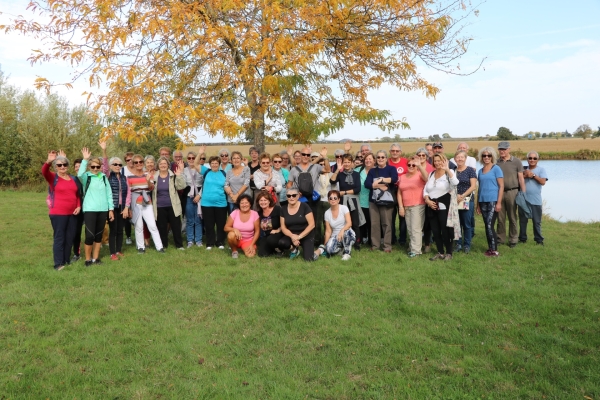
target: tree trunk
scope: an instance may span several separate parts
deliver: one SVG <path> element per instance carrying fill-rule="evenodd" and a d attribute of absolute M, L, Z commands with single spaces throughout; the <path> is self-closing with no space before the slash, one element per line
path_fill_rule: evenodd
<path fill-rule="evenodd" d="M 265 150 L 265 117 L 264 113 L 260 110 L 258 105 L 255 105 L 252 111 L 251 133 L 253 137 L 254 145 L 258 150 L 259 154 L 263 153 Z"/>

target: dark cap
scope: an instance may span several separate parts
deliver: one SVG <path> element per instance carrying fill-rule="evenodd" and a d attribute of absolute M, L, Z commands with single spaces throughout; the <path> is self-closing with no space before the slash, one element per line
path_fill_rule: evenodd
<path fill-rule="evenodd" d="M 498 149 L 506 149 L 510 148 L 510 143 L 507 141 L 503 141 L 498 144 Z"/>
<path fill-rule="evenodd" d="M 444 147 L 442 142 L 434 142 L 432 145 L 433 148 L 439 147 L 442 148 Z"/>

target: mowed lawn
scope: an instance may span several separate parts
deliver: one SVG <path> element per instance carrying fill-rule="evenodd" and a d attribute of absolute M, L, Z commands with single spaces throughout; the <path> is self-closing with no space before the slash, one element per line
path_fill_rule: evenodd
<path fill-rule="evenodd" d="M 576 152 L 580 150 L 600 150 L 600 139 L 565 138 L 563 139 L 544 139 L 511 141 L 512 149 L 527 152 L 534 150 L 540 152 Z M 247 157 L 250 146 L 246 145 L 231 144 L 226 146 L 218 145 L 211 145 L 207 147 L 207 155 L 218 155 L 221 148 L 226 148 L 230 151 L 239 151 Z M 403 152 L 409 154 L 414 154 L 419 147 L 424 147 L 426 141 L 421 142 L 400 142 Z M 328 150 L 328 154 L 332 159 L 335 149 L 343 149 L 343 143 L 333 144 L 330 143 L 326 144 L 312 144 L 313 151 L 319 151 L 325 146 Z M 491 146 L 496 149 L 499 141 L 488 141 L 466 140 L 471 148 L 480 149 L 485 146 Z M 445 152 L 449 155 L 453 154 L 460 141 L 448 141 L 444 140 Z M 279 152 L 287 148 L 278 144 L 268 144 L 265 150 L 271 154 Z M 389 150 L 391 143 L 370 143 L 373 150 Z M 352 149 L 355 153 L 360 149 L 361 141 L 354 141 Z M 304 146 L 300 144 L 293 146 L 294 150 L 301 150 Z M 197 151 L 198 145 L 185 148 Z"/>
<path fill-rule="evenodd" d="M 43 193 L 0 192 L 0 229 L 3 243 L 0 249 L 0 398 L 5 399 L 131 399 L 266 399 L 459 399 L 467 398 L 600 399 L 600 258 L 597 250 L 600 239 L 600 224 L 544 222 L 545 247 L 528 243 L 512 249 L 502 245 L 499 259 L 484 258 L 485 238 L 479 217 L 471 255 L 457 254 L 451 262 L 430 262 L 424 257 L 410 259 L 397 248 L 390 254 L 365 250 L 353 254 L 350 262 L 323 258 L 314 263 L 277 258 L 232 260 L 227 251 L 196 249 L 179 252 L 171 246 L 165 255 L 152 250 L 141 256 L 127 245 L 124 260 L 112 263 L 103 248 L 104 265 L 86 268 L 81 261 L 56 273 L 52 267 L 52 235 Z"/>

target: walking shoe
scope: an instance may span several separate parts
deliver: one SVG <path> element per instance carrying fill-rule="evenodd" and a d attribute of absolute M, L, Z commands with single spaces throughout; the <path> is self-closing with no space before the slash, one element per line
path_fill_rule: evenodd
<path fill-rule="evenodd" d="M 188 242 L 187 244 L 187 248 L 191 248 L 193 246 L 193 242 Z"/>
<path fill-rule="evenodd" d="M 444 261 L 448 261 L 452 260 L 452 254 L 446 254 L 444 257 Z"/>
<path fill-rule="evenodd" d="M 445 258 L 445 255 L 443 254 L 437 253 L 439 254 L 437 254 L 429 259 L 431 261 L 441 260 Z"/>
<path fill-rule="evenodd" d="M 544 242 L 543 241 L 541 242 L 536 242 L 536 245 L 539 245 L 544 246 Z"/>
<path fill-rule="evenodd" d="M 490 256 L 493 257 L 497 257 L 499 256 L 499 252 L 497 251 L 495 251 L 491 250 L 490 252 Z"/>
<path fill-rule="evenodd" d="M 131 245 L 132 243 L 132 239 L 129 237 L 127 237 L 125 242 L 127 245 Z"/>
<path fill-rule="evenodd" d="M 60 265 L 58 266 L 54 266 L 54 268 L 56 271 L 60 271 L 66 267 L 64 265 Z"/>
<path fill-rule="evenodd" d="M 213 248 L 211 246 L 207 246 L 206 249 L 206 250 L 210 250 Z"/>
<path fill-rule="evenodd" d="M 178 247 L 180 248 L 176 248 L 181 251 L 185 251 L 185 248 L 181 247 Z"/>
<path fill-rule="evenodd" d="M 96 260 L 92 260 L 92 263 L 95 265 L 101 265 L 103 264 L 101 260 L 99 259 L 94 259 Z"/>
<path fill-rule="evenodd" d="M 343 254 L 341 258 L 343 260 L 341 261 L 346 261 L 351 259 L 351 255 L 349 254 Z"/>
<path fill-rule="evenodd" d="M 222 244 L 221 246 L 218 246 L 218 249 L 223 250 L 225 248 Z"/>
<path fill-rule="evenodd" d="M 431 250 L 431 249 L 430 245 L 425 245 L 424 248 L 423 253 L 426 254 L 430 252 Z"/>
<path fill-rule="evenodd" d="M 119 256 L 118 258 L 117 254 L 111 254 L 110 258 L 112 259 L 110 260 L 117 261 L 119 260 Z"/>
<path fill-rule="evenodd" d="M 120 257 L 124 257 L 124 254 L 121 252 L 117 252 L 116 255 Z"/>
<path fill-rule="evenodd" d="M 321 248 L 321 252 L 320 256 L 324 256 L 327 257 L 329 256 L 324 245 L 320 245 L 319 248 L 320 250 Z"/>
<path fill-rule="evenodd" d="M 200 241 L 196 243 L 196 246 L 199 247 L 203 247 L 203 243 Z"/>
<path fill-rule="evenodd" d="M 454 251 L 455 252 L 460 252 L 462 249 L 462 245 L 457 243 L 455 246 Z"/>
<path fill-rule="evenodd" d="M 409 258 L 413 258 L 418 256 L 419 255 L 413 252 L 409 252 L 408 255 Z"/>
<path fill-rule="evenodd" d="M 85 263 L 85 267 L 88 267 L 92 265 L 93 264 L 92 260 L 86 260 Z"/>
<path fill-rule="evenodd" d="M 71 258 L 71 262 L 77 262 L 80 258 L 80 256 L 78 255 L 73 255 L 72 260 Z"/>
<path fill-rule="evenodd" d="M 164 247 L 160 249 L 157 251 L 160 253 L 165 253 L 165 248 Z"/>
<path fill-rule="evenodd" d="M 298 257 L 299 251 L 299 249 L 297 248 L 293 248 L 295 249 L 291 251 L 290 254 L 289 258 L 292 259 L 294 259 L 297 255 Z"/>
<path fill-rule="evenodd" d="M 509 246 L 509 248 L 514 248 L 518 245 L 515 243 L 510 243 Z"/>
<path fill-rule="evenodd" d="M 139 248 L 138 250 L 138 254 L 143 254 L 145 253 L 145 249 L 143 248 Z"/>
<path fill-rule="evenodd" d="M 470 247 L 469 246 L 465 246 L 463 249 L 463 250 L 465 254 L 469 254 L 470 250 Z"/>
<path fill-rule="evenodd" d="M 386 253 L 390 253 L 393 251 L 390 249 L 384 249 L 384 252 Z"/>
<path fill-rule="evenodd" d="M 234 259 L 238 259 L 239 255 L 238 251 L 233 251 L 232 254 L 232 258 Z"/>
<path fill-rule="evenodd" d="M 519 244 L 526 244 L 527 240 L 525 239 L 526 240 L 519 239 Z"/>

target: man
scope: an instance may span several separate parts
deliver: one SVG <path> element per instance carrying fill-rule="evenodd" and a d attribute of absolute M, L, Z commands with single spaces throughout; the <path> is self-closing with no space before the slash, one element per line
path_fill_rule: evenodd
<path fill-rule="evenodd" d="M 312 179 L 313 189 L 317 187 L 320 174 L 329 173 L 331 169 L 330 170 L 329 162 L 326 161 L 323 166 L 318 164 L 320 158 L 316 158 L 312 163 L 310 162 L 311 154 L 311 148 L 305 147 L 300 151 L 301 158 L 299 163 L 295 167 L 291 168 L 288 178 L 287 188 L 289 189 L 293 186 L 298 188 L 298 178 L 301 172 L 306 172 L 310 173 Z M 316 227 L 315 236 L 315 243 L 322 243 L 322 233 L 320 228 L 323 224 L 323 221 L 317 221 L 317 207 L 318 203 L 312 199 L 312 196 L 307 196 L 307 203 L 310 207 L 313 213 L 315 220 Z M 327 150 L 324 146 L 320 154 L 327 161 Z"/>
<path fill-rule="evenodd" d="M 183 154 L 181 150 L 175 150 L 173 153 L 173 157 L 174 161 L 172 162 L 171 167 L 173 170 L 173 165 L 178 165 L 176 164 L 180 161 L 183 161 L 184 165 L 184 167 L 188 167 L 188 163 L 183 158 Z"/>
<path fill-rule="evenodd" d="M 394 143 L 390 146 L 388 164 L 396 169 L 398 174 L 398 185 L 402 175 L 406 174 L 408 170 L 408 165 L 407 167 L 408 160 L 402 156 L 401 145 Z M 394 198 L 394 210 L 392 214 L 392 244 L 397 243 L 402 246 L 406 245 L 406 223 L 404 217 L 400 217 L 399 230 L 399 241 L 396 240 L 396 219 L 398 215 L 397 186 L 391 192 Z"/>
<path fill-rule="evenodd" d="M 430 164 L 432 164 L 433 154 L 434 154 L 433 149 L 433 147 L 431 143 L 427 143 L 425 146 L 426 149 L 428 154 L 427 158 L 427 162 Z"/>
<path fill-rule="evenodd" d="M 435 154 L 443 154 L 444 152 L 444 147 L 442 142 L 435 142 L 432 144 L 433 152 Z M 455 171 L 457 167 L 455 163 L 451 161 L 449 161 L 449 168 L 454 171 Z M 434 163 L 430 162 L 431 166 L 432 165 Z"/>
<path fill-rule="evenodd" d="M 159 150 L 159 157 L 166 157 L 169 161 L 170 163 L 170 158 L 171 150 L 169 147 L 161 147 Z"/>
<path fill-rule="evenodd" d="M 476 170 L 477 172 L 477 162 L 475 158 L 467 155 L 466 162 L 466 166 L 470 167 Z M 465 142 L 461 142 L 457 147 L 457 152 L 460 151 L 464 151 L 468 154 L 469 145 Z M 454 159 L 454 157 L 453 156 L 450 160 L 451 163 L 457 164 Z"/>
<path fill-rule="evenodd" d="M 542 188 L 548 179 L 545 169 L 538 166 L 539 154 L 534 151 L 530 151 L 527 157 L 528 167 L 524 167 L 523 176 L 525 181 L 526 191 L 525 196 L 527 204 L 531 211 L 531 217 L 533 224 L 534 239 L 536 244 L 543 245 L 544 238 L 541 232 L 542 206 L 542 198 L 541 194 Z M 519 219 L 520 225 L 519 242 L 524 244 L 527 240 L 527 229 L 528 219 L 522 209 L 519 207 Z"/>
<path fill-rule="evenodd" d="M 370 145 L 366 143 L 363 143 L 361 146 L 360 150 L 362 155 L 362 159 L 364 160 L 364 158 L 368 153 L 372 153 L 372 150 Z"/>
<path fill-rule="evenodd" d="M 516 198 L 519 189 L 526 194 L 526 189 L 523 174 L 523 167 L 520 160 L 510 155 L 510 143 L 504 140 L 498 144 L 499 156 L 497 164 L 502 170 L 504 178 L 504 194 L 502 200 L 501 209 L 498 214 L 497 235 L 499 244 L 507 244 L 513 249 L 516 245 L 518 240 L 517 221 Z M 509 234 L 507 239 L 506 232 L 506 220 L 507 216 L 509 221 Z"/>

